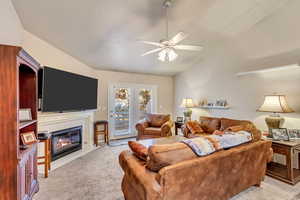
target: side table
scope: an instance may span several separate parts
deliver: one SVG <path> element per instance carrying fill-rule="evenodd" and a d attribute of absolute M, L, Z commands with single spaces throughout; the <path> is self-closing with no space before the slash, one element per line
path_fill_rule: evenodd
<path fill-rule="evenodd" d="M 96 121 L 94 124 L 94 143 L 96 146 L 96 148 L 99 144 L 98 137 L 101 133 L 102 134 L 104 135 L 104 142 L 109 145 L 109 140 L 108 125 L 108 121 L 104 120 L 100 120 L 102 121 Z M 102 125 L 102 130 L 101 128 Z"/>
<path fill-rule="evenodd" d="M 175 135 L 178 135 L 178 129 L 181 129 L 182 125 L 184 125 L 184 122 L 175 122 Z"/>
<path fill-rule="evenodd" d="M 286 165 L 280 164 L 281 163 L 272 162 L 267 165 L 267 170 L 266 174 L 274 178 L 285 182 L 294 185 L 298 182 L 300 181 L 300 169 L 299 169 L 294 168 L 293 163 L 294 165 L 294 154 L 298 154 L 298 164 L 299 164 L 298 168 L 300 167 L 300 139 L 298 139 L 294 141 L 272 141 L 272 148 L 274 153 L 284 155 L 286 159 Z"/>

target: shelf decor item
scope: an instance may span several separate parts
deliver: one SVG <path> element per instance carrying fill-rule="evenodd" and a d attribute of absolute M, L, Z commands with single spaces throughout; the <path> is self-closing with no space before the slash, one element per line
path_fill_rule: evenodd
<path fill-rule="evenodd" d="M 37 142 L 37 140 L 34 132 L 33 131 L 31 132 L 22 133 L 21 135 L 21 139 L 24 145 L 29 145 Z"/>
<path fill-rule="evenodd" d="M 20 109 L 19 112 L 19 119 L 22 123 L 24 121 L 28 121 L 32 120 L 32 116 L 31 109 L 29 108 L 25 108 L 27 109 Z"/>
<path fill-rule="evenodd" d="M 284 118 L 279 115 L 279 113 L 289 113 L 294 112 L 288 105 L 285 95 L 267 95 L 266 94 L 263 105 L 256 111 L 263 112 L 270 112 L 274 113 L 264 119 L 269 129 L 269 132 L 272 133 L 271 130 L 272 129 L 277 129 L 282 127 L 284 123 Z"/>
<path fill-rule="evenodd" d="M 194 107 L 194 104 L 192 99 L 190 98 L 184 98 L 182 101 L 181 107 L 185 108 L 184 113 L 183 111 L 184 116 L 184 120 L 185 122 L 191 120 L 192 110 L 191 108 Z"/>

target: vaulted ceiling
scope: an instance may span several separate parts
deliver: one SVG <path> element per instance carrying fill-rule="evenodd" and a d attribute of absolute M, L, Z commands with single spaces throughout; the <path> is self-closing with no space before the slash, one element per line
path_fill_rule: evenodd
<path fill-rule="evenodd" d="M 162 6 L 163 0 L 57 0 L 46 1 L 30 0 L 12 0 L 25 29 L 30 32 L 88 65 L 97 69 L 165 75 L 173 75 L 184 70 L 200 61 L 209 47 L 221 41 L 236 38 L 241 39 L 243 35 L 247 35 L 263 22 L 279 10 L 287 6 L 291 1 L 295 2 L 300 0 L 178 0 L 174 0 L 170 12 L 170 36 L 182 30 L 190 35 L 184 40 L 184 44 L 201 45 L 205 49 L 200 52 L 192 52 L 178 51 L 179 56 L 176 61 L 169 63 L 163 63 L 157 60 L 157 54 L 144 57 L 139 56 L 148 50 L 152 49 L 152 47 L 138 42 L 139 40 L 158 41 L 165 37 L 165 15 Z"/>

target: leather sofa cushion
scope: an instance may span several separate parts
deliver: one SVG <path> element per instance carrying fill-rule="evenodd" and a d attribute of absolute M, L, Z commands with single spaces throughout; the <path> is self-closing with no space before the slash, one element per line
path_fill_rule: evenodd
<path fill-rule="evenodd" d="M 204 133 L 203 129 L 201 127 L 199 122 L 197 121 L 188 121 L 186 125 L 188 129 L 189 129 L 192 134 L 199 134 Z"/>
<path fill-rule="evenodd" d="M 161 128 L 151 127 L 147 127 L 149 128 L 145 128 L 144 133 L 146 135 L 160 135 L 161 133 Z"/>
<path fill-rule="evenodd" d="M 148 148 L 141 144 L 137 142 L 133 141 L 128 141 L 128 145 L 136 157 L 142 160 L 147 161 L 148 153 Z"/>
<path fill-rule="evenodd" d="M 197 158 L 196 154 L 185 144 L 178 142 L 178 143 L 159 145 L 154 145 L 149 147 L 148 152 L 148 159 L 146 165 L 147 168 L 152 171 L 157 172 L 162 168 L 171 165 L 187 160 L 189 160 Z"/>
<path fill-rule="evenodd" d="M 165 123 L 170 120 L 170 115 L 168 114 L 169 115 L 157 114 L 147 114 L 147 121 L 149 122 L 150 126 L 155 127 L 160 127 Z"/>
<path fill-rule="evenodd" d="M 219 130 L 221 125 L 221 122 L 219 118 L 207 117 L 200 117 L 200 123 L 201 127 L 205 133 L 212 134 L 215 130 Z"/>
<path fill-rule="evenodd" d="M 238 126 L 242 125 L 253 124 L 249 121 L 243 120 L 237 120 L 225 118 L 221 118 L 220 120 L 221 124 L 220 130 L 223 131 L 230 127 L 234 126 Z"/>

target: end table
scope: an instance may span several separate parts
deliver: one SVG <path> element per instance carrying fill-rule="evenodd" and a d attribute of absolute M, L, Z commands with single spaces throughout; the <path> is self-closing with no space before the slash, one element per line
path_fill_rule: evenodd
<path fill-rule="evenodd" d="M 178 127 L 180 130 L 183 124 L 184 126 L 184 122 L 177 122 L 176 120 L 175 125 L 175 135 L 178 135 Z"/>
<path fill-rule="evenodd" d="M 274 178 L 285 182 L 294 185 L 298 182 L 300 181 L 300 168 L 299 170 L 300 164 L 300 139 L 298 139 L 294 141 L 272 141 L 272 148 L 274 153 L 284 155 L 286 159 L 286 165 L 280 164 L 281 163 L 272 162 L 267 165 L 267 170 L 266 174 Z M 294 154 L 298 154 L 298 169 L 294 168 L 293 163 L 294 165 Z M 270 140 L 272 139 L 267 139 Z"/>

